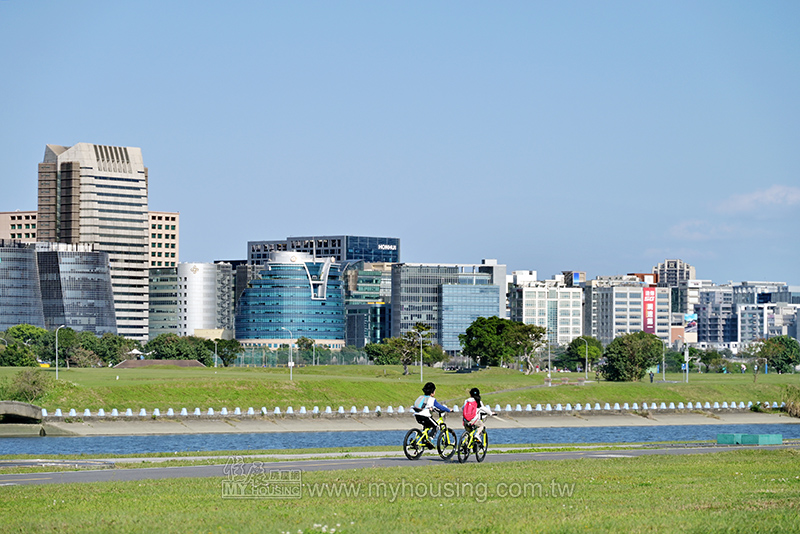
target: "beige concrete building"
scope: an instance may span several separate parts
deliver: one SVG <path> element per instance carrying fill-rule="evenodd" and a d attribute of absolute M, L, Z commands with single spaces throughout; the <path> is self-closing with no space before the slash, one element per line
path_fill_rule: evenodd
<path fill-rule="evenodd" d="M 179 262 L 179 212 L 162 212 L 150 211 L 148 215 L 149 227 L 149 244 L 148 248 L 150 268 L 176 267 Z"/>
<path fill-rule="evenodd" d="M 20 242 L 32 243 L 37 241 L 37 211 L 17 211 L 11 212 L 0 212 L 0 239 L 22 241 Z"/>

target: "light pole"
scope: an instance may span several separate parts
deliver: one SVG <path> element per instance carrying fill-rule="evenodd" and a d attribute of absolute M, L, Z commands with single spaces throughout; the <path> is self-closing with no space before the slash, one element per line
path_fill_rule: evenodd
<path fill-rule="evenodd" d="M 666 342 L 662 340 L 662 379 L 666 384 L 665 373 L 665 354 Z"/>
<path fill-rule="evenodd" d="M 689 348 L 683 337 L 679 335 L 678 338 L 681 339 L 681 342 L 684 348 L 685 376 L 686 374 L 685 382 L 688 383 L 689 377 Z"/>
<path fill-rule="evenodd" d="M 58 380 L 59 369 L 58 340 L 58 333 L 61 328 L 65 327 L 65 325 L 61 325 L 56 329 L 55 338 L 55 346 L 56 368 L 56 380 Z"/>
<path fill-rule="evenodd" d="M 588 380 L 588 341 L 583 337 L 578 338 L 585 343 L 586 358 L 585 365 L 585 380 Z"/>
<path fill-rule="evenodd" d="M 216 340 L 213 340 L 215 346 L 214 361 L 214 367 L 217 368 L 217 361 L 218 356 L 217 345 L 219 340 L 218 339 L 214 339 Z"/>
<path fill-rule="evenodd" d="M 415 332 L 419 335 L 420 341 L 420 381 L 422 384 L 423 380 L 423 361 L 422 340 L 423 333 L 420 331 Z"/>
<path fill-rule="evenodd" d="M 289 359 L 288 365 L 290 369 L 290 380 L 293 380 L 293 376 L 292 374 L 294 362 L 293 361 L 292 345 L 291 340 L 293 338 L 292 333 L 288 328 L 282 327 L 280 328 L 289 332 L 290 339 L 289 346 L 290 350 Z"/>

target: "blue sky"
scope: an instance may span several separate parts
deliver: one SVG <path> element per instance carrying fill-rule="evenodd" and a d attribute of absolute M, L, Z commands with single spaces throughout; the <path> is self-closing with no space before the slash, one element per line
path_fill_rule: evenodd
<path fill-rule="evenodd" d="M 47 144 L 97 143 L 141 147 L 150 178 L 150 209 L 181 212 L 181 261 L 245 258 L 247 240 L 278 239 L 294 235 L 344 234 L 400 237 L 404 262 L 478 263 L 492 257 L 514 269 L 537 270 L 541 279 L 564 270 L 584 270 L 589 277 L 647 271 L 666 258 L 679 258 L 696 266 L 698 277 L 716 281 L 777 280 L 800 285 L 800 3 L 792 1 L 577 2 L 113 2 L 0 0 L 0 184 L 0 211 L 36 209 L 36 170 Z"/>

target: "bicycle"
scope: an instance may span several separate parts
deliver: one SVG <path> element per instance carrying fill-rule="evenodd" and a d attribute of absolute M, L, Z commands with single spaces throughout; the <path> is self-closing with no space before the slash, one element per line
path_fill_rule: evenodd
<path fill-rule="evenodd" d="M 413 428 L 406 433 L 403 443 L 403 450 L 406 457 L 410 460 L 416 460 L 421 456 L 425 449 L 429 448 L 430 440 L 429 434 L 432 427 L 428 427 L 421 430 L 417 428 Z M 438 436 L 436 442 L 436 448 L 439 455 L 443 460 L 448 460 L 455 454 L 458 443 L 456 433 L 446 425 L 444 413 L 439 412 L 439 417 L 437 423 L 439 430 Z"/>
<path fill-rule="evenodd" d="M 475 434 L 477 427 L 471 425 L 465 429 L 460 438 L 457 446 L 458 458 L 459 463 L 465 463 L 468 459 L 471 453 L 474 453 L 476 460 L 481 463 L 484 460 L 488 447 L 489 442 L 488 437 L 488 432 L 485 426 L 482 432 L 480 438 L 476 438 Z M 465 422 L 465 427 L 467 426 Z"/>

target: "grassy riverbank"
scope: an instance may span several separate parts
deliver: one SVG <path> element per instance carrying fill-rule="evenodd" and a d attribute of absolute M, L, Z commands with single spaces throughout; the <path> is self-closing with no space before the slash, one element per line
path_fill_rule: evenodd
<path fill-rule="evenodd" d="M 2 529 L 9 532 L 59 531 L 68 532 L 326 532 L 349 533 L 399 532 L 525 532 L 795 532 L 800 531 L 800 476 L 786 468 L 800 461 L 797 450 L 742 450 L 695 456 L 658 456 L 488 464 L 460 464 L 302 473 L 302 490 L 298 499 L 223 499 L 221 478 L 134 481 L 43 486 L 10 486 L 0 488 L 5 510 Z"/>
<path fill-rule="evenodd" d="M 55 389 L 35 402 L 51 411 L 57 409 L 127 409 L 208 408 L 289 407 L 345 407 L 356 406 L 359 411 L 364 407 L 410 405 L 420 392 L 419 370 L 412 368 L 410 375 L 404 376 L 399 366 L 321 366 L 295 369 L 291 381 L 287 369 L 257 368 L 203 368 L 79 369 L 61 370 Z M 445 402 L 461 404 L 471 386 L 480 387 L 486 401 L 503 406 L 516 404 L 610 402 L 714 402 L 783 401 L 790 395 L 800 393 L 800 375 L 760 375 L 755 385 L 751 374 L 691 374 L 688 384 L 683 382 L 683 375 L 667 374 L 665 382 L 616 383 L 591 381 L 584 386 L 573 385 L 581 375 L 572 373 L 554 375 L 554 384 L 566 376 L 573 384 L 544 387 L 544 373 L 527 376 L 515 371 L 497 368 L 464 374 L 424 368 L 424 381 L 433 380 L 438 385 L 437 397 Z M 9 377 L 19 369 L 0 367 L 0 379 Z M 56 375 L 53 369 L 44 372 Z"/>

